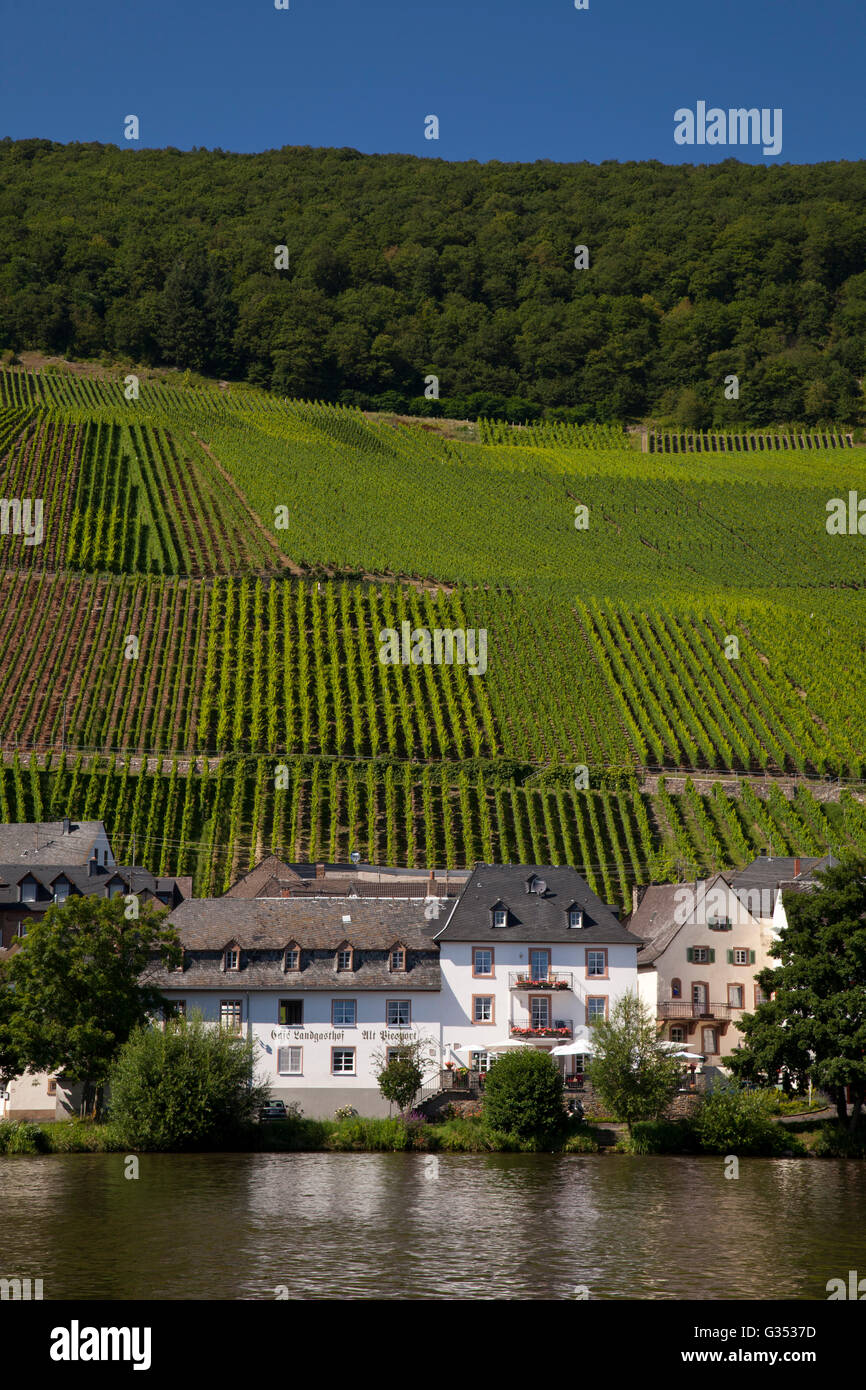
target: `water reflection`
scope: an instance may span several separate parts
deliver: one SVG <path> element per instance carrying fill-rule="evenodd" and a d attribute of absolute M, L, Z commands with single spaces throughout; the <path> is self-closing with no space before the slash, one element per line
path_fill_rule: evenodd
<path fill-rule="evenodd" d="M 4 1195 L 0 1272 L 44 1279 L 45 1298 L 273 1299 L 279 1285 L 301 1299 L 573 1298 L 576 1286 L 587 1285 L 593 1298 L 824 1299 L 826 1281 L 857 1267 L 866 1274 L 866 1240 L 861 1233 L 866 1196 L 864 1164 L 838 1162 L 741 1160 L 738 1180 L 726 1180 L 724 1159 L 519 1155 L 438 1155 L 438 1179 L 428 1180 L 424 1155 L 298 1155 L 141 1156 L 139 1179 L 127 1180 L 122 1155 L 11 1157 L 0 1160 Z"/>

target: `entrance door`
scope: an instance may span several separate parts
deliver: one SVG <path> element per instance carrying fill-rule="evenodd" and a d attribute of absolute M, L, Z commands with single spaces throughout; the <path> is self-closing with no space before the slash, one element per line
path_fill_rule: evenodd
<path fill-rule="evenodd" d="M 694 983 L 692 986 L 692 992 L 693 1008 L 697 1017 L 708 1012 L 707 991 L 707 985 L 704 983 Z"/>

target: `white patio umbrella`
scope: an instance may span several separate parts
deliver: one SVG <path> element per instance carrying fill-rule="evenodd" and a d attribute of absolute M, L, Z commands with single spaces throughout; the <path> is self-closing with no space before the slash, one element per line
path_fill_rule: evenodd
<path fill-rule="evenodd" d="M 575 1040 L 575 1041 L 558 1045 L 552 1049 L 550 1055 L 555 1056 L 593 1055 L 594 1051 L 593 1044 L 589 1041 L 583 1041 Z"/>

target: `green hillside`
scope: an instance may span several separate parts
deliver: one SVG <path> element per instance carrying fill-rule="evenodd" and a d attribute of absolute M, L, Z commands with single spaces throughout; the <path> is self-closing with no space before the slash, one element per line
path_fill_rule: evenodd
<path fill-rule="evenodd" d="M 195 873 L 198 887 L 216 888 L 271 846 L 288 857 L 344 858 L 355 846 L 378 861 L 461 864 L 489 858 L 579 863 L 608 898 L 626 900 L 631 884 L 682 869 L 742 862 L 769 842 L 807 853 L 833 845 L 866 845 L 866 813 L 854 797 L 829 803 L 816 797 L 822 777 L 866 778 L 863 538 L 827 533 L 827 502 L 858 488 L 859 449 L 776 450 L 749 454 L 642 454 L 617 430 L 548 426 L 511 434 L 483 426 L 475 443 L 366 417 L 354 409 L 275 398 L 257 390 L 172 388 L 142 382 L 138 399 L 126 401 L 121 382 L 0 371 L 0 459 L 4 497 L 44 499 L 42 544 L 12 533 L 0 537 L 0 727 L 7 756 L 0 814 L 102 814 L 150 866 Z M 486 664 L 382 663 L 382 631 L 485 631 Z M 756 796 L 753 775 L 802 779 L 794 799 Z M 674 794 L 645 780 L 651 770 L 681 771 Z M 693 782 L 732 778 L 709 795 Z"/>

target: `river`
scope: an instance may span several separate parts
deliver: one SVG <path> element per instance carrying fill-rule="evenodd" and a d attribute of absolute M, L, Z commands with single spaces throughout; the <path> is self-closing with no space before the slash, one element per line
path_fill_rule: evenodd
<path fill-rule="evenodd" d="M 727 1179 L 722 1158 L 530 1155 L 316 1154 L 142 1155 L 137 1179 L 124 1177 L 126 1161 L 121 1155 L 8 1156 L 0 1159 L 4 1209 L 0 1226 L 0 1276 L 42 1278 L 45 1299 L 275 1299 L 279 1288 L 300 1299 L 575 1299 L 585 1293 L 592 1299 L 826 1299 L 826 1282 L 858 1268 L 866 1274 L 866 1163 L 836 1161 L 741 1159 L 738 1179 Z"/>

